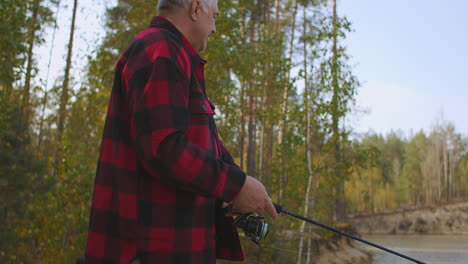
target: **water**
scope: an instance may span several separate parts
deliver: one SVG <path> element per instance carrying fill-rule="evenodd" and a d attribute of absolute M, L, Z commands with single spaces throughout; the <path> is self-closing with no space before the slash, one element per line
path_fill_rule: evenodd
<path fill-rule="evenodd" d="M 401 235 L 368 235 L 362 237 L 365 239 L 403 254 L 429 264 L 468 264 L 468 236 L 421 235 L 409 235 L 405 236 Z M 375 254 L 373 264 L 398 264 L 415 263 L 405 259 L 375 248 L 368 248 Z"/>

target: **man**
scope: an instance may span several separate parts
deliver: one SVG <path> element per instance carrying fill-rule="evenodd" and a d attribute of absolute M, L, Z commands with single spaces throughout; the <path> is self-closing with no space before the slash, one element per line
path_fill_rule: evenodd
<path fill-rule="evenodd" d="M 232 223 L 232 218 L 225 215 L 223 208 L 230 202 L 236 212 L 269 213 L 274 219 L 278 216 L 263 184 L 247 175 L 234 163 L 232 158 L 219 139 L 213 117 L 214 107 L 207 98 L 204 85 L 204 60 L 197 54 L 206 48 L 208 37 L 215 32 L 215 21 L 218 11 L 216 0 L 159 0 L 159 16 L 154 17 L 149 28 L 138 34 L 118 60 L 115 71 L 115 77 L 109 104 L 95 183 L 86 251 L 86 263 L 128 263 L 137 258 L 142 263 L 215 263 L 215 259 L 244 260 L 236 229 Z"/>

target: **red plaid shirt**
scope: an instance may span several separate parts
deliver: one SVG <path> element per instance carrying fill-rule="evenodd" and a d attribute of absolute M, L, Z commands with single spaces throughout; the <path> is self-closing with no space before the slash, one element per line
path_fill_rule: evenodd
<path fill-rule="evenodd" d="M 231 202 L 243 186 L 246 175 L 235 163 L 219 139 L 213 117 L 215 108 L 206 97 L 204 79 L 204 61 L 187 40 L 167 19 L 158 16 L 153 19 L 149 28 L 138 34 L 117 62 L 114 81 L 107 114 L 94 189 L 86 252 L 86 263 L 128 263 L 138 255 L 146 263 L 215 263 L 216 258 L 244 260 L 236 228 L 232 224 L 232 217 L 226 217 L 221 209 L 221 202 Z"/>

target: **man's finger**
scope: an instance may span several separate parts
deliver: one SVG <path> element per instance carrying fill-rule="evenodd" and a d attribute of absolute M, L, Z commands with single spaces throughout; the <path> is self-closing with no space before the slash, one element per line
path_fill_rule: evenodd
<path fill-rule="evenodd" d="M 276 220 L 278 216 L 278 215 L 274 206 L 271 200 L 272 199 L 269 199 L 266 204 L 266 208 L 265 208 L 268 213 L 272 218 Z"/>
<path fill-rule="evenodd" d="M 266 211 L 262 208 L 260 208 L 255 211 L 259 216 L 263 216 L 264 215 L 264 211 Z"/>

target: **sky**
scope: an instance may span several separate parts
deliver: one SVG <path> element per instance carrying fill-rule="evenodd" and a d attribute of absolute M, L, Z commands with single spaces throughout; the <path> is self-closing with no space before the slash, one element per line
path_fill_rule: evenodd
<path fill-rule="evenodd" d="M 457 132 L 468 135 L 468 20 L 468 0 L 458 0 L 437 1 L 433 0 L 338 0 L 338 14 L 347 17 L 352 24 L 353 32 L 349 33 L 345 42 L 348 49 L 348 54 L 352 56 L 352 63 L 355 74 L 362 83 L 357 99 L 359 108 L 366 110 L 367 114 L 360 114 L 358 120 L 353 123 L 356 131 L 362 132 L 372 131 L 385 134 L 392 130 L 400 130 L 405 133 L 417 132 L 421 129 L 428 133 L 439 118 L 454 123 Z"/>
<path fill-rule="evenodd" d="M 338 15 L 347 17 L 352 24 L 353 32 L 349 33 L 343 43 L 352 59 L 353 71 L 362 84 L 358 91 L 356 112 L 351 118 L 351 125 L 357 133 L 373 132 L 382 134 L 399 130 L 407 135 L 423 130 L 428 133 L 439 118 L 454 123 L 457 132 L 468 135 L 468 52 L 468 4 L 468 0 L 391 0 L 338 0 Z M 104 37 L 103 16 L 105 8 L 115 5 L 116 0 L 80 0 L 73 60 L 81 62 L 73 66 L 72 74 L 78 80 L 85 77 L 84 69 L 87 56 L 94 54 L 100 38 Z M 59 28 L 56 32 L 52 53 L 51 67 L 47 78 L 47 68 L 51 49 L 52 31 L 44 33 L 47 44 L 38 48 L 39 78 L 50 88 L 57 77 L 63 73 L 66 49 L 71 15 L 72 1 L 65 0 L 59 9 Z M 57 7 L 50 7 L 55 12 Z"/>
<path fill-rule="evenodd" d="M 99 45 L 101 39 L 105 36 L 104 21 L 104 15 L 106 8 L 115 5 L 116 0 L 79 0 L 76 21 L 72 61 L 71 76 L 75 77 L 75 82 L 70 85 L 77 89 L 76 85 L 85 78 L 86 74 L 85 67 L 89 56 L 96 54 L 95 50 Z M 54 31 L 49 29 L 41 33 L 46 43 L 36 48 L 37 64 L 39 71 L 38 76 L 41 83 L 49 89 L 54 86 L 55 82 L 61 83 L 58 77 L 64 75 L 67 47 L 69 40 L 69 34 L 70 30 L 73 4 L 73 0 L 62 0 L 57 10 L 57 6 L 49 3 L 49 8 L 56 14 L 58 9 L 57 26 L 59 27 Z M 50 62 L 50 68 L 48 67 Z"/>

